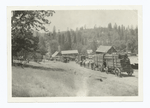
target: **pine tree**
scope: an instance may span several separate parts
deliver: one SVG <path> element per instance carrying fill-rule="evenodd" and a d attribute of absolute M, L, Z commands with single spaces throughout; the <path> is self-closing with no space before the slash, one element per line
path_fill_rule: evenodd
<path fill-rule="evenodd" d="M 118 31 L 117 30 L 117 24 L 115 22 L 114 26 L 114 30 Z"/>
<path fill-rule="evenodd" d="M 68 48 L 71 49 L 71 36 L 70 31 L 67 31 L 67 36 L 68 40 L 67 44 L 68 42 Z"/>
<path fill-rule="evenodd" d="M 110 22 L 108 25 L 108 29 L 111 30 L 112 30 L 112 24 Z"/>

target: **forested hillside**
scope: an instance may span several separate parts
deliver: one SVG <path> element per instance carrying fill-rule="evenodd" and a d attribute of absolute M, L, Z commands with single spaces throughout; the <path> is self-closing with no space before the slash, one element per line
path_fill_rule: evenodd
<path fill-rule="evenodd" d="M 126 27 L 122 25 L 121 26 L 117 26 L 117 24 L 113 25 L 110 23 L 109 22 L 108 27 L 95 27 L 90 29 L 86 29 L 86 27 L 76 28 L 76 30 L 75 31 L 71 29 L 66 31 L 60 31 L 56 32 L 56 28 L 54 26 L 53 31 L 54 32 L 42 33 L 37 32 L 33 34 L 39 37 L 39 48 L 42 55 L 47 53 L 52 54 L 56 51 L 67 50 L 71 50 L 76 49 L 81 53 L 85 54 L 87 50 L 88 49 L 92 49 L 95 53 L 95 51 L 99 45 L 110 45 L 114 46 L 117 50 L 122 51 L 130 51 L 133 53 L 138 53 L 138 27 L 134 28 L 131 26 Z"/>

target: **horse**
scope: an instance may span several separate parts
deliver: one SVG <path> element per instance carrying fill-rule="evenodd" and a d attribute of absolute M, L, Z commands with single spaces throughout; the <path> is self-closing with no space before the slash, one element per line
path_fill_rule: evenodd
<path fill-rule="evenodd" d="M 92 61 L 90 61 L 91 68 L 93 71 L 94 67 L 94 62 Z"/>
<path fill-rule="evenodd" d="M 79 61 L 81 67 L 83 65 L 83 61 Z"/>
<path fill-rule="evenodd" d="M 89 69 L 90 61 L 91 60 L 85 60 L 84 65 L 85 63 L 85 68 L 87 66 Z"/>
<path fill-rule="evenodd" d="M 85 68 L 86 65 L 85 63 L 86 61 L 85 59 L 84 61 L 83 59 L 82 64 Z"/>
<path fill-rule="evenodd" d="M 75 62 L 78 63 L 78 59 L 76 57 Z"/>

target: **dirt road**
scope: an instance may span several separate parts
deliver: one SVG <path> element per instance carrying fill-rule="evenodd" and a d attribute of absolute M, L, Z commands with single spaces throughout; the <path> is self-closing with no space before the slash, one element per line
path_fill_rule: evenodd
<path fill-rule="evenodd" d="M 73 62 L 69 62 L 71 63 L 66 64 L 62 67 L 67 67 L 69 71 L 67 72 L 74 72 L 75 75 L 79 77 L 76 77 L 75 83 L 78 89 L 77 96 L 99 96 L 103 95 L 108 96 L 120 96 L 124 95 L 128 96 L 133 95 L 138 95 L 138 71 L 136 70 L 134 70 L 134 74 L 132 76 L 128 76 L 127 73 L 122 73 L 122 78 L 120 78 L 110 73 L 111 74 L 106 74 L 105 72 L 95 71 L 88 68 L 81 67 L 77 64 Z"/>
<path fill-rule="evenodd" d="M 139 71 L 135 70 L 133 75 L 129 77 L 126 73 L 124 73 L 122 78 L 116 77 L 115 75 L 111 74 L 107 74 L 104 72 L 96 71 L 86 68 L 82 67 L 74 62 L 64 63 L 60 62 L 48 61 L 40 64 L 34 63 L 30 63 L 28 64 L 33 65 L 36 67 L 28 68 L 30 67 L 22 69 L 17 67 L 13 67 L 12 75 L 13 83 L 12 87 L 13 89 L 13 96 L 20 96 L 25 93 L 29 96 L 33 97 L 42 96 L 137 96 L 138 94 L 138 72 Z"/>

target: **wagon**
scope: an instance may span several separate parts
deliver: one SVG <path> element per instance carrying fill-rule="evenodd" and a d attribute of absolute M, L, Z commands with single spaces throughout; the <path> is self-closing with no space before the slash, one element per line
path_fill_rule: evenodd
<path fill-rule="evenodd" d="M 69 61 L 69 57 L 67 56 L 62 56 L 61 61 L 65 63 L 68 63 Z"/>
<path fill-rule="evenodd" d="M 121 76 L 122 71 L 123 72 L 127 72 L 129 76 L 130 75 L 134 74 L 133 73 L 133 70 L 130 64 L 130 61 L 127 55 L 125 54 L 120 55 L 122 54 L 98 54 L 96 55 L 95 55 L 93 60 L 94 62 L 93 66 L 94 70 L 96 68 L 102 72 L 102 71 L 106 71 L 104 72 L 109 73 L 109 72 L 113 73 L 118 76 Z"/>
<path fill-rule="evenodd" d="M 91 69 L 93 70 L 97 70 L 95 69 L 102 71 L 103 67 L 102 69 L 103 64 L 103 60 L 104 56 L 103 54 L 97 54 L 93 56 L 93 59 L 91 63 Z"/>

